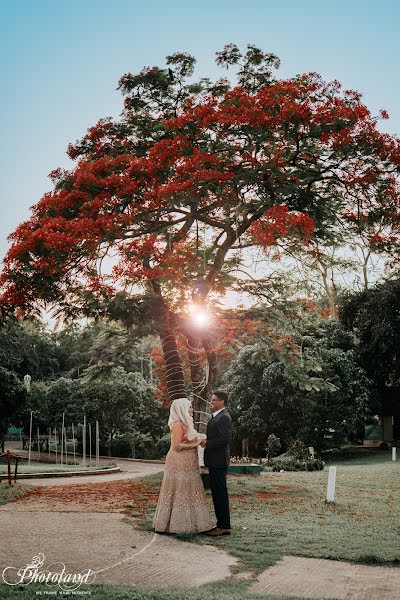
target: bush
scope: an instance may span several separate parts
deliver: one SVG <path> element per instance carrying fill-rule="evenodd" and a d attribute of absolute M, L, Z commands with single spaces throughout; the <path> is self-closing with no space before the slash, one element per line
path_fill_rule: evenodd
<path fill-rule="evenodd" d="M 272 433 L 272 434 L 269 435 L 267 442 L 266 450 L 268 459 L 271 459 L 278 455 L 281 448 L 281 443 L 279 438 Z"/>
<path fill-rule="evenodd" d="M 111 444 L 111 452 L 112 456 L 120 457 L 125 458 L 129 458 L 132 456 L 131 447 L 130 443 L 126 439 L 122 438 L 118 439 L 113 440 Z"/>
<path fill-rule="evenodd" d="M 296 439 L 289 448 L 288 453 L 291 456 L 295 459 L 299 461 L 304 461 L 308 459 L 308 450 L 305 446 L 302 440 L 298 439 Z"/>
<path fill-rule="evenodd" d="M 166 455 L 168 452 L 170 448 L 171 441 L 171 437 L 170 433 L 166 433 L 162 438 L 158 440 L 155 446 L 157 451 L 158 456 L 162 457 Z"/>
<path fill-rule="evenodd" d="M 312 471 L 323 470 L 325 463 L 319 459 L 315 459 L 299 460 L 293 457 L 288 457 L 290 458 L 277 460 L 273 462 L 272 469 L 274 472 L 283 470 L 286 471 Z"/>
<path fill-rule="evenodd" d="M 134 456 L 138 459 L 151 460 L 156 460 L 161 458 L 160 453 L 155 445 L 152 446 L 145 446 L 137 448 L 136 449 L 136 456 Z"/>

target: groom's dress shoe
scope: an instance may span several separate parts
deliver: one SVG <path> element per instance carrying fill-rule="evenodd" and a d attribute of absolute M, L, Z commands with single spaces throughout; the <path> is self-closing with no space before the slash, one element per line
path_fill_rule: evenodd
<path fill-rule="evenodd" d="M 208 532 L 207 533 L 208 536 L 212 537 L 216 537 L 224 535 L 230 535 L 230 529 L 226 529 L 218 528 L 218 527 Z"/>
<path fill-rule="evenodd" d="M 208 530 L 201 532 L 202 533 L 206 535 L 207 535 L 211 532 L 217 529 L 216 525 L 215 527 L 212 528 Z"/>

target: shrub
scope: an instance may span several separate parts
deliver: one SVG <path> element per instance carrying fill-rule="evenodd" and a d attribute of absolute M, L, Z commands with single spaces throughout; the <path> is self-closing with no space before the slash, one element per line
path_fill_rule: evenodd
<path fill-rule="evenodd" d="M 304 461 L 308 459 L 308 450 L 305 446 L 302 440 L 298 439 L 296 439 L 292 444 L 289 449 L 288 452 L 289 455 L 293 456 L 293 458 L 299 461 Z"/>
<path fill-rule="evenodd" d="M 325 463 L 319 459 L 315 459 L 299 460 L 293 457 L 289 457 L 291 458 L 277 460 L 273 462 L 272 469 L 274 472 L 283 470 L 286 471 L 310 471 L 323 470 Z"/>
<path fill-rule="evenodd" d="M 170 433 L 168 433 L 158 440 L 155 446 L 157 451 L 157 454 L 162 457 L 166 455 L 168 452 L 170 448 L 171 441 L 171 437 Z"/>
<path fill-rule="evenodd" d="M 269 435 L 267 442 L 266 450 L 268 459 L 271 459 L 278 455 L 281 448 L 281 443 L 279 438 L 273 434 L 273 433 Z"/>

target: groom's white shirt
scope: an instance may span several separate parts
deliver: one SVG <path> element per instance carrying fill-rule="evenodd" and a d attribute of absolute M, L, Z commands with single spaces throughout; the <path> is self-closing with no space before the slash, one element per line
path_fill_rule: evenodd
<path fill-rule="evenodd" d="M 222 411 L 225 409 L 223 408 L 221 409 L 219 409 L 219 410 L 212 413 L 212 417 L 214 417 Z"/>

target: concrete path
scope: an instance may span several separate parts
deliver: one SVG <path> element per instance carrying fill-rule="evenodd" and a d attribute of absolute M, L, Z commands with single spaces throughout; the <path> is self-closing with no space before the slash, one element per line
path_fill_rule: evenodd
<path fill-rule="evenodd" d="M 44 557 L 43 570 L 56 562 L 65 564 L 67 573 L 77 573 L 89 568 L 96 572 L 95 582 L 111 582 L 131 585 L 196 587 L 203 584 L 220 580 L 230 576 L 230 569 L 238 561 L 226 553 L 210 545 L 199 545 L 177 541 L 169 536 L 143 532 L 122 521 L 119 513 L 55 512 L 30 512 L 8 511 L 3 509 L 0 513 L 0 529 L 4 542 L 0 546 L 0 574 L 8 565 L 19 569 L 31 562 L 33 557 L 43 553 Z"/>
<path fill-rule="evenodd" d="M 309 599 L 317 599 L 334 598 L 338 600 L 394 600 L 400 597 L 400 568 L 392 568 L 360 565 L 338 561 L 298 557 L 286 556 L 275 565 L 265 571 L 258 577 L 257 582 L 249 589 L 253 592 L 264 594 L 274 594 L 278 596 L 294 595 Z"/>
<path fill-rule="evenodd" d="M 143 493 L 143 502 L 156 502 L 157 495 L 154 491 L 146 492 L 145 486 L 134 484 L 136 478 L 162 471 L 165 465 L 122 461 L 117 464 L 124 472 L 108 476 L 79 477 L 30 480 L 26 482 L 35 486 L 32 492 L 27 495 L 0 507 L 0 524 L 1 538 L 7 542 L 0 545 L 0 575 L 5 567 L 13 566 L 18 569 L 25 566 L 41 553 L 45 556 L 43 570 L 56 561 L 63 563 L 69 573 L 79 572 L 89 568 L 96 573 L 95 581 L 152 586 L 167 586 L 172 585 L 193 587 L 223 579 L 231 575 L 231 568 L 239 561 L 222 550 L 208 544 L 199 545 L 178 541 L 172 536 L 155 534 L 136 529 L 128 519 L 130 511 L 126 508 L 138 493 Z"/>
<path fill-rule="evenodd" d="M 22 483 L 38 486 L 53 486 L 73 484 L 104 482 L 133 479 L 162 472 L 164 469 L 164 463 L 159 463 L 137 462 L 125 460 L 112 459 L 99 461 L 104 464 L 112 462 L 120 468 L 120 472 L 116 473 L 100 475 L 95 475 L 75 476 L 59 478 L 37 478 L 21 480 Z"/>

